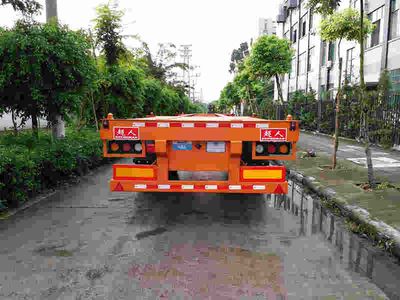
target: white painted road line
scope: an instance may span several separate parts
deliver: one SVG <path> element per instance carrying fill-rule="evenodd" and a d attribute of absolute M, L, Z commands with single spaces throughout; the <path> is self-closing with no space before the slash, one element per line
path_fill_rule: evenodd
<path fill-rule="evenodd" d="M 400 161 L 386 157 L 373 157 L 372 160 L 374 169 L 375 168 L 396 168 L 400 167 Z M 367 158 L 364 157 L 360 158 L 348 158 L 346 159 L 361 166 L 367 167 L 366 163 L 366 159 Z"/>

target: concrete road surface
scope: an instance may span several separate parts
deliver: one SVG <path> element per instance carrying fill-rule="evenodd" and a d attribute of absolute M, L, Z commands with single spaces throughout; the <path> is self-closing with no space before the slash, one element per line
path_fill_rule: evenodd
<path fill-rule="evenodd" d="M 0 299 L 387 299 L 383 292 L 365 278 L 346 269 L 334 249 L 317 234 L 306 236 L 299 233 L 299 218 L 273 206 L 267 197 L 239 195 L 185 194 L 113 194 L 108 191 L 107 181 L 111 175 L 111 166 L 104 166 L 76 186 L 60 191 L 48 200 L 0 224 Z"/>

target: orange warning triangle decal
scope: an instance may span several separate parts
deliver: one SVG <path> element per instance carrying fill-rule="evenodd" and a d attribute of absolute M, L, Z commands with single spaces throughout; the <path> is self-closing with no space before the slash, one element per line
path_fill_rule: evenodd
<path fill-rule="evenodd" d="M 123 187 L 119 181 L 118 183 L 114 189 L 113 191 L 118 192 L 124 191 Z"/>
<path fill-rule="evenodd" d="M 284 194 L 284 191 L 281 186 L 282 185 L 278 185 L 273 194 Z"/>

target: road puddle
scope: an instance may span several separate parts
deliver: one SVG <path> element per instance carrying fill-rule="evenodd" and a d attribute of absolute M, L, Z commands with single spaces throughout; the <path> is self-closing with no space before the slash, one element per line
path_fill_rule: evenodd
<path fill-rule="evenodd" d="M 158 235 L 163 233 L 167 231 L 167 229 L 162 227 L 160 227 L 153 230 L 141 232 L 137 234 L 136 233 L 136 238 L 139 240 L 152 236 Z"/>
<path fill-rule="evenodd" d="M 288 195 L 280 196 L 271 195 L 267 197 L 271 200 L 270 205 L 276 209 L 283 210 L 288 213 L 299 218 L 299 235 L 307 237 L 318 234 L 335 249 L 339 260 L 348 270 L 358 273 L 368 278 L 386 293 L 390 299 L 400 299 L 400 267 L 398 261 L 383 251 L 372 245 L 370 241 L 349 231 L 343 219 L 336 216 L 327 209 L 322 206 L 320 200 L 307 195 L 301 186 L 293 182 L 289 182 L 289 186 Z"/>

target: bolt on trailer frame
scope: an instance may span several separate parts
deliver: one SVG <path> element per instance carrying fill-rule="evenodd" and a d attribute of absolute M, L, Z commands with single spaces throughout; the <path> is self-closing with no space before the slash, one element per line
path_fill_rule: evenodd
<path fill-rule="evenodd" d="M 290 115 L 284 120 L 268 120 L 252 117 L 240 117 L 218 114 L 190 114 L 175 116 L 149 116 L 145 118 L 129 119 L 114 119 L 112 114 L 102 121 L 100 135 L 103 142 L 103 157 L 126 158 L 133 158 L 133 164 L 113 164 L 113 175 L 109 185 L 112 192 L 200 192 L 225 193 L 282 194 L 287 194 L 286 167 L 269 165 L 272 160 L 296 160 L 296 144 L 299 138 L 299 121 L 292 120 Z M 178 171 L 187 171 L 191 172 L 210 171 L 225 172 L 227 178 L 215 180 L 179 180 Z"/>

